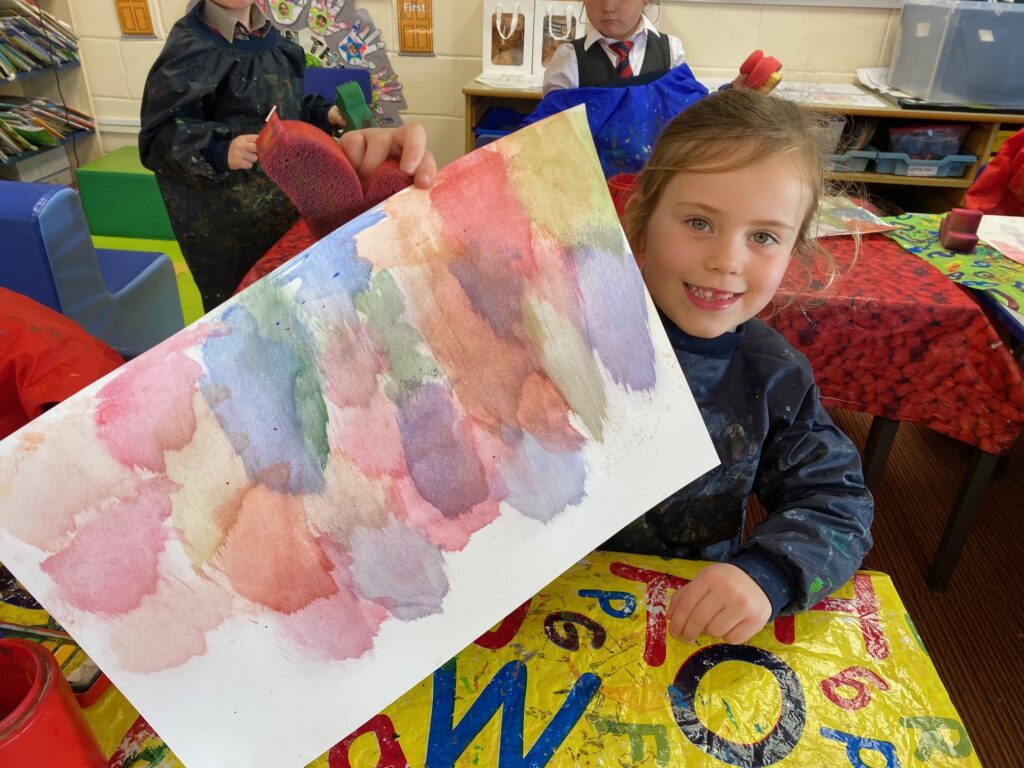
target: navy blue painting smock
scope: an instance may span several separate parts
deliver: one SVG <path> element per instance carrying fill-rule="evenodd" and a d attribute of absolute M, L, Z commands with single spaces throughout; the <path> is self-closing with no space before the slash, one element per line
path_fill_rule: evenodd
<path fill-rule="evenodd" d="M 853 443 L 833 423 L 821 404 L 809 362 L 780 335 L 757 318 L 746 322 L 735 331 L 710 339 L 689 336 L 662 314 L 662 320 L 722 464 L 663 501 L 610 539 L 603 548 L 627 552 L 732 563 L 746 572 L 762 588 L 772 603 L 772 620 L 780 613 L 807 610 L 850 579 L 872 544 L 873 498 L 864 483 L 859 456 Z M 759 523 L 744 543 L 743 537 L 748 499 L 754 493 L 768 512 L 765 520 Z"/>

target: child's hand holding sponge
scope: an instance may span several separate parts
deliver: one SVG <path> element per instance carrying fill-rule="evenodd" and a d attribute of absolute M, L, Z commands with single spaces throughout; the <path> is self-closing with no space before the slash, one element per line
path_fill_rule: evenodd
<path fill-rule="evenodd" d="M 256 143 L 260 163 L 265 172 L 285 193 L 305 220 L 316 237 L 322 238 L 343 224 L 412 183 L 412 178 L 402 170 L 394 159 L 387 158 L 362 180 L 337 142 L 318 128 L 300 121 L 282 120 L 273 113 L 259 134 Z"/>

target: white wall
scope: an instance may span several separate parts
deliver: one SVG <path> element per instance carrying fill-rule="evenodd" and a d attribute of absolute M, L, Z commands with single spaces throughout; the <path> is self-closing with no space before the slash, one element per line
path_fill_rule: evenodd
<path fill-rule="evenodd" d="M 750 52 L 759 48 L 781 60 L 786 78 L 853 82 L 858 67 L 887 65 L 891 56 L 899 11 L 890 9 L 670 2 L 650 10 L 659 28 L 682 38 L 689 63 L 699 75 L 731 76 Z M 160 50 L 168 29 L 184 12 L 187 0 L 149 0 L 157 37 L 150 39 L 121 38 L 112 0 L 73 0 L 70 4 L 71 21 L 80 36 L 83 64 L 105 152 L 135 141 L 140 101 L 147 72 Z M 402 56 L 390 50 L 391 62 L 403 85 L 408 107 L 403 118 L 425 124 L 430 144 L 442 165 L 462 155 L 464 138 L 462 87 L 480 72 L 482 9 L 481 0 L 434 0 L 434 57 Z M 390 45 L 396 40 L 397 18 L 395 0 L 349 0 L 368 12 Z"/>

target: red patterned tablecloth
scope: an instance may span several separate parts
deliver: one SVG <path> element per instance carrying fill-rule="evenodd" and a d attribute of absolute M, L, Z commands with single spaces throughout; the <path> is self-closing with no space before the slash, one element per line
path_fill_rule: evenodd
<path fill-rule="evenodd" d="M 994 454 L 1006 454 L 1024 427 L 1024 380 L 1019 366 L 976 302 L 954 283 L 883 235 L 867 235 L 857 248 L 852 237 L 833 237 L 822 240 L 844 273 L 827 291 L 804 297 L 767 319 L 811 360 L 826 407 L 840 407 L 901 421 L 915 422 Z M 240 290 L 277 267 L 315 242 L 301 219 L 260 260 L 241 283 Z M 784 288 L 779 297 L 788 298 Z"/>
<path fill-rule="evenodd" d="M 884 235 L 863 236 L 858 249 L 852 237 L 834 237 L 821 240 L 845 273 L 825 292 L 800 300 L 768 320 L 810 359 L 826 406 L 846 408 L 896 420 L 915 422 L 994 454 L 1005 454 L 1024 428 L 1024 386 L 1021 369 L 976 302 L 962 289 Z"/>

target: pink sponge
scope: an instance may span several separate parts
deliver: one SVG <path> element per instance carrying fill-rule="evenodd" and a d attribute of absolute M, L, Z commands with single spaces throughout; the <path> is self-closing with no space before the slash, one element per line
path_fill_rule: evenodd
<path fill-rule="evenodd" d="M 972 252 L 979 240 L 976 234 L 983 215 L 981 211 L 961 208 L 953 208 L 941 221 L 939 231 L 939 241 L 944 248 L 951 251 L 964 252 Z"/>
<path fill-rule="evenodd" d="M 388 160 L 362 182 L 336 141 L 319 129 L 301 121 L 281 120 L 273 113 L 257 137 L 257 150 L 260 164 L 266 173 L 284 192 L 307 222 L 312 233 L 318 238 L 322 238 L 362 212 L 412 183 L 410 177 L 402 172 L 394 160 Z"/>

